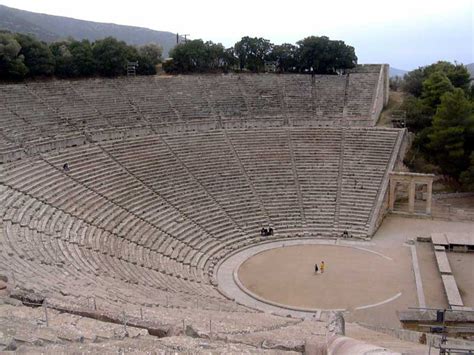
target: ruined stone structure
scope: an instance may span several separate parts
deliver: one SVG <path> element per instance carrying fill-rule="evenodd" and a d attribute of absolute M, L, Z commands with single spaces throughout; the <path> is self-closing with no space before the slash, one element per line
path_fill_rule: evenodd
<path fill-rule="evenodd" d="M 417 185 L 426 185 L 426 205 L 425 214 L 429 215 L 431 214 L 432 196 L 432 187 L 434 176 L 433 174 L 426 174 L 402 172 L 390 172 L 390 184 L 389 209 L 393 212 L 396 199 L 396 193 L 397 185 L 405 185 L 408 189 L 408 213 L 412 214 L 415 213 L 415 191 Z"/>
<path fill-rule="evenodd" d="M 284 326 L 285 322 L 274 316 L 262 314 L 237 304 L 217 292 L 215 274 L 217 263 L 238 249 L 260 241 L 260 227 L 271 225 L 276 233 L 268 239 L 337 237 L 347 230 L 352 237 L 369 238 L 378 226 L 390 173 L 394 168 L 404 137 L 404 130 L 373 127 L 388 97 L 388 65 L 364 66 L 342 76 L 275 75 L 207 75 L 36 82 L 0 85 L 0 176 L 0 271 L 29 296 L 35 295 L 57 308 L 90 307 L 92 294 L 95 307 L 113 314 L 129 313 L 140 314 L 143 307 L 151 318 L 170 319 L 177 314 L 199 320 L 201 314 L 212 312 L 233 331 Z M 162 307 L 174 307 L 165 314 Z M 70 170 L 62 169 L 67 162 Z"/>

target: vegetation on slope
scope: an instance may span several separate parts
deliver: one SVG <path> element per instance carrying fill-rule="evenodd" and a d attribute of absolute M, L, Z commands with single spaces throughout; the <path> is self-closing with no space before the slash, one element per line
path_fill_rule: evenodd
<path fill-rule="evenodd" d="M 40 40 L 49 43 L 57 41 L 61 41 L 69 37 L 79 41 L 84 40 L 94 41 L 108 37 L 112 37 L 125 42 L 131 45 L 140 46 L 152 43 L 159 44 L 163 49 L 164 56 L 167 56 L 169 51 L 176 43 L 176 34 L 169 32 L 152 30 L 146 28 L 88 21 L 31 12 L 0 5 L 0 30 L 33 35 Z"/>
<path fill-rule="evenodd" d="M 408 166 L 416 171 L 438 173 L 444 175 L 459 188 L 474 191 L 474 86 L 472 86 L 469 72 L 464 65 L 441 61 L 434 64 L 414 70 L 405 75 L 403 80 L 392 81 L 392 88 L 400 88 L 407 93 L 402 107 L 406 112 L 406 124 L 408 129 L 416 135 L 413 144 L 407 155 L 405 162 Z"/>
<path fill-rule="evenodd" d="M 9 80 L 20 80 L 25 78 L 50 76 L 55 75 L 59 77 L 84 77 L 97 75 L 108 76 L 125 75 L 128 61 L 138 61 L 137 74 L 147 75 L 156 73 L 156 64 L 161 61 L 162 49 L 154 43 L 138 47 L 128 45 L 124 42 L 111 37 L 91 42 L 87 40 L 78 41 L 71 39 L 50 43 L 43 42 L 30 35 L 0 31 L 0 79 Z"/>
<path fill-rule="evenodd" d="M 268 39 L 245 36 L 232 47 L 227 49 L 221 44 L 216 44 L 210 41 L 205 42 L 199 39 L 179 44 L 169 53 L 172 59 L 164 64 L 164 69 L 169 73 L 215 72 L 233 70 L 245 70 L 253 72 L 275 71 L 282 72 L 303 72 L 319 74 L 335 74 L 338 70 L 356 67 L 357 59 L 354 48 L 341 41 L 331 40 L 326 36 L 319 37 L 311 36 L 299 41 L 295 45 L 287 43 L 280 45 L 274 45 Z"/>

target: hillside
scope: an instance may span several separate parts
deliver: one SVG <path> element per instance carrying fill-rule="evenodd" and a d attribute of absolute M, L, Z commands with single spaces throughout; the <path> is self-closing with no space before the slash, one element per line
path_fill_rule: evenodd
<path fill-rule="evenodd" d="M 392 77 L 397 77 L 395 76 L 403 77 L 408 71 L 395 68 L 391 67 L 390 66 L 389 76 Z"/>
<path fill-rule="evenodd" d="M 34 34 L 38 38 L 46 42 L 50 42 L 70 37 L 77 39 L 88 39 L 92 41 L 103 38 L 108 36 L 112 36 L 133 45 L 141 45 L 153 42 L 161 45 L 164 50 L 163 56 L 166 57 L 170 49 L 175 45 L 176 39 L 176 35 L 170 32 L 152 30 L 146 28 L 121 25 L 80 20 L 70 18 L 37 13 L 16 9 L 0 5 L 0 29 L 7 30 L 14 32 Z"/>

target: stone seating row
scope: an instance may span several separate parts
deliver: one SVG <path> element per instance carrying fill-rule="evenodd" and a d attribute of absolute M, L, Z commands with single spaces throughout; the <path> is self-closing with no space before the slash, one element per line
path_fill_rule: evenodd
<path fill-rule="evenodd" d="M 41 100 L 31 94 L 24 86 L 14 85 L 0 85 L 0 95 L 3 99 L 0 103 L 0 118 L 2 134 L 11 142 L 15 142 L 17 146 L 29 142 L 48 139 L 54 139 L 70 132 L 71 130 L 66 121 L 64 120 L 53 111 L 42 103 Z"/>
<path fill-rule="evenodd" d="M 116 221 L 121 219 L 119 215 L 127 215 L 127 210 L 106 202 L 92 192 L 77 185 L 73 188 L 65 184 L 64 186 L 68 187 L 68 197 L 67 204 L 62 204 L 51 199 L 49 203 L 60 209 L 54 213 L 47 214 L 48 209 L 43 208 L 39 210 L 34 210 L 29 212 L 31 220 L 37 220 L 28 224 L 35 223 L 41 231 L 53 233 L 55 222 L 62 211 L 69 214 L 80 218 L 85 222 L 103 231 L 131 241 L 136 245 L 141 241 L 134 236 L 140 236 L 147 225 L 146 221 L 140 220 L 137 217 L 133 218 L 139 227 L 122 231 L 116 229 Z M 149 238 L 154 239 L 160 238 L 160 240 L 173 241 L 175 244 L 161 243 L 158 244 L 159 248 L 156 248 L 158 252 L 180 260 L 186 259 L 188 254 L 194 252 L 195 256 L 197 249 L 187 246 L 177 239 L 169 235 L 161 233 L 157 228 L 151 229 Z M 15 175 L 8 175 L 6 181 L 7 183 L 11 182 L 16 188 L 23 189 L 34 196 L 45 196 L 26 186 L 21 185 L 22 179 L 15 179 Z M 83 209 L 80 202 L 74 196 L 73 191 L 77 193 L 81 200 L 87 199 L 86 194 L 88 193 L 94 205 L 86 204 Z M 93 210 L 98 207 L 98 213 L 93 217 L 88 218 L 85 214 Z M 15 223 L 15 216 L 9 216 L 7 215 L 3 218 L 8 220 L 12 219 Z M 35 184 L 41 184 L 41 180 L 39 183 L 29 178 L 30 185 Z M 61 185 L 56 184 L 54 187 L 57 194 Z M 21 210 L 22 214 L 25 209 L 29 206 L 26 203 Z M 54 176 L 53 172 L 49 170 L 46 173 Z M 56 176 L 56 180 L 60 180 L 61 176 Z M 102 204 L 98 204 L 98 200 L 102 200 Z M 17 211 L 14 209 L 10 209 L 10 212 Z M 23 203 L 20 199 L 16 203 Z M 48 206 L 47 202 L 42 205 Z M 37 173 L 37 177 L 42 175 Z M 183 253 L 181 256 L 178 251 Z M 49 211 L 54 210 L 50 208 Z"/>
<path fill-rule="evenodd" d="M 378 132 L 365 129 L 344 130 L 343 162 L 342 169 L 341 198 L 339 204 L 337 232 L 348 231 L 354 235 L 366 236 L 370 218 L 374 212 L 374 205 L 383 181 L 386 177 L 387 169 L 399 135 L 395 132 L 386 132 L 382 135 Z M 368 144 L 372 149 L 366 149 Z"/>
<path fill-rule="evenodd" d="M 155 137 L 144 141 L 139 140 L 135 143 L 113 143 L 104 147 L 126 168 L 136 177 L 171 204 L 189 219 L 195 221 L 197 225 L 204 229 L 207 235 L 212 235 L 216 238 L 222 240 L 242 233 L 239 228 L 232 224 L 229 218 L 208 192 L 193 176 L 161 139 Z M 208 217 L 213 214 L 213 219 Z"/>
<path fill-rule="evenodd" d="M 141 118 L 129 101 L 127 97 L 124 97 L 116 86 L 114 80 L 89 80 L 87 81 L 77 81 L 71 82 L 71 85 L 80 96 L 90 105 L 100 112 L 102 116 L 108 120 L 113 127 L 120 126 L 138 126 L 142 125 Z"/>
<path fill-rule="evenodd" d="M 345 230 L 362 235 L 367 234 L 368 224 L 393 148 L 389 145 L 398 138 L 399 130 L 322 128 L 302 129 L 278 129 L 267 130 L 237 130 L 200 133 L 156 135 L 100 144 L 93 144 L 50 153 L 2 167 L 2 195 L 1 218 L 8 227 L 7 234 L 30 242 L 15 242 L 15 252 L 25 269 L 35 260 L 49 268 L 58 267 L 57 262 L 70 263 L 79 280 L 85 272 L 88 278 L 109 277 L 119 282 L 160 289 L 170 288 L 177 292 L 211 297 L 214 291 L 208 284 L 218 260 L 234 250 L 259 241 L 259 223 L 271 223 L 276 233 L 274 238 L 309 235 L 328 236 L 335 230 L 339 233 Z M 48 243 L 37 251 L 30 249 L 35 240 Z M 70 172 L 62 171 L 63 162 L 70 163 Z M 365 186 L 361 189 L 353 182 L 359 178 Z"/>
<path fill-rule="evenodd" d="M 333 229 L 338 185 L 337 181 L 339 169 L 341 130 L 328 128 L 323 131 L 312 133 L 298 130 L 290 133 L 293 144 L 296 171 L 301 191 L 306 226 L 306 230 L 313 234 L 319 233 L 325 235 L 330 235 Z"/>
<path fill-rule="evenodd" d="M 68 81 L 59 80 L 54 81 L 30 83 L 28 86 L 30 90 L 34 92 L 43 102 L 54 110 L 72 126 L 78 129 L 99 129 L 106 128 L 111 126 L 111 122 L 92 106 L 75 90 L 72 87 Z"/>
<path fill-rule="evenodd" d="M 287 131 L 275 129 L 270 132 L 262 132 L 230 131 L 228 136 L 255 190 L 273 225 L 274 230 L 283 235 L 289 230 L 302 229 L 301 212 L 295 183 L 296 179 L 293 172 Z"/>
<path fill-rule="evenodd" d="M 370 117 L 370 113 L 372 106 L 376 88 L 379 78 L 379 72 L 372 72 L 370 73 L 353 73 L 349 74 L 349 79 L 347 93 L 347 101 L 345 106 L 347 111 L 346 116 L 349 119 L 359 119 L 366 120 Z M 366 114 L 361 114 L 363 112 Z"/>
<path fill-rule="evenodd" d="M 226 139 L 226 135 L 221 132 L 205 133 L 207 134 L 165 136 L 164 138 L 169 146 L 186 166 L 188 170 L 202 185 L 208 191 L 212 194 L 216 201 L 240 230 L 248 235 L 256 235 L 264 223 L 268 225 L 265 214 L 255 197 L 246 175 L 242 170 L 230 144 Z M 207 144 L 211 139 L 214 144 Z"/>
<path fill-rule="evenodd" d="M 7 226 L 6 231 L 7 235 L 13 238 L 17 238 L 17 249 L 20 245 L 21 250 L 16 253 L 21 259 L 32 261 L 36 259 L 42 249 L 46 256 L 40 257 L 41 264 L 52 265 L 75 263 L 74 269 L 79 271 L 84 268 L 79 263 L 87 265 L 86 270 L 94 258 L 91 254 L 85 258 L 73 256 L 73 252 L 68 252 L 72 246 L 81 246 L 80 244 L 72 243 L 65 237 L 59 237 L 66 234 L 64 231 L 55 237 L 46 236 L 43 240 L 49 243 L 45 248 L 37 248 L 42 244 L 36 239 L 29 244 L 24 242 L 31 237 L 30 228 L 24 228 L 16 224 L 11 224 L 11 221 L 6 221 Z M 106 263 L 102 261 L 101 268 L 108 271 L 112 276 L 121 278 L 121 280 L 129 282 L 135 277 L 138 281 L 146 274 L 143 268 L 138 272 L 133 272 L 128 269 L 115 267 L 113 262 Z M 175 280 L 166 282 L 164 287 L 171 288 L 176 284 L 176 278 Z M 206 287 L 200 285 L 198 289 L 192 289 L 192 294 L 199 295 L 199 290 Z M 184 282 L 182 287 L 185 286 L 189 288 L 190 282 Z M 99 268 L 92 268 L 92 272 L 96 272 Z M 99 257 L 103 259 L 102 254 L 96 253 Z M 129 262 L 122 258 L 121 263 Z M 109 254 L 108 259 L 114 261 Z M 13 233 L 11 229 L 17 226 Z M 126 249 L 131 250 L 128 246 Z M 57 245 L 53 242 L 57 241 Z M 114 263 L 117 264 L 117 259 Z"/>
<path fill-rule="evenodd" d="M 380 177 L 380 173 L 386 167 L 381 167 L 380 170 L 375 172 L 375 177 L 373 181 L 369 181 L 365 178 L 370 175 L 374 173 L 366 169 L 360 172 L 361 177 L 360 178 L 361 182 L 357 181 L 354 187 L 350 186 L 349 187 L 351 179 L 354 181 L 359 179 L 352 177 L 349 172 L 349 177 L 343 177 L 344 182 L 342 186 L 347 188 L 344 195 L 348 200 L 355 199 L 361 202 L 358 205 L 363 213 L 364 213 L 368 219 L 367 215 L 370 214 L 370 209 L 374 196 L 370 196 L 368 202 L 364 204 L 363 197 L 367 197 L 367 194 L 372 193 L 372 195 L 377 193 L 377 188 L 380 182 L 376 180 Z M 187 158 L 187 153 L 188 155 L 190 150 L 184 150 L 183 146 L 186 146 L 186 144 L 180 141 L 175 145 L 179 145 L 181 150 L 180 151 L 176 150 L 174 153 L 178 153 L 183 159 L 189 159 L 189 157 Z M 208 154 L 207 151 L 202 151 L 200 147 L 197 145 L 191 148 L 191 150 L 196 152 L 196 156 L 201 155 Z M 207 170 L 212 167 L 211 165 L 207 165 L 202 163 L 194 164 L 193 169 L 200 169 Z M 358 212 L 354 212 L 354 204 L 351 202 L 347 202 L 347 210 L 353 214 Z M 174 178 L 172 182 L 168 178 L 170 189 L 172 189 L 171 186 L 176 185 L 175 180 L 178 175 L 175 170 L 175 172 L 173 175 Z M 257 141 L 266 138 L 261 136 L 256 136 L 248 138 L 253 141 Z M 227 189 L 223 191 L 224 195 L 231 190 L 229 184 L 222 186 Z M 228 203 L 224 201 L 219 207 L 221 210 L 225 204 L 233 205 L 235 201 L 233 201 Z M 216 156 L 212 156 L 212 159 L 207 159 L 211 162 L 208 164 L 215 164 Z M 352 166 L 348 165 L 350 166 L 350 171 L 355 170 L 353 169 L 363 168 L 363 166 Z M 215 189 L 212 191 L 212 195 L 217 196 L 221 192 Z M 148 165 L 146 169 L 148 171 L 154 171 L 155 169 L 159 169 L 159 167 L 152 168 Z M 348 156 L 349 162 L 351 157 L 352 153 L 351 151 L 346 149 L 346 152 Z M 331 199 L 327 196 L 321 195 L 323 201 L 327 201 Z M 270 173 L 269 170 L 265 169 L 263 175 L 268 177 Z M 386 149 L 382 147 L 381 146 L 381 150 L 383 148 L 386 154 L 391 154 L 390 149 Z M 320 191 L 326 190 L 327 194 L 327 185 L 322 185 Z M 247 170 L 251 173 L 255 173 L 255 169 L 250 167 Z M 236 208 L 237 213 L 238 213 L 247 207 L 243 206 L 242 208 Z M 387 157 L 380 157 L 380 161 L 387 162 Z M 212 174 L 209 175 L 209 184 L 213 183 L 212 182 Z M 279 199 L 274 199 L 270 205 L 275 204 L 279 205 L 275 201 Z M 185 193 L 182 197 L 190 198 L 189 194 Z M 291 220 L 291 214 L 286 211 L 285 213 Z M 226 146 L 221 144 L 218 149 L 221 150 Z M 247 159 L 251 159 L 254 153 L 246 154 L 250 157 Z M 278 174 L 282 170 L 279 165 L 277 168 Z M 372 191 L 370 190 L 370 186 L 375 186 L 376 189 Z M 215 140 L 215 136 L 216 137 L 220 136 L 216 133 L 211 138 Z M 300 208 L 295 201 L 295 209 L 300 209 Z M 226 155 L 221 159 L 223 160 L 227 159 L 228 154 L 224 154 Z M 216 166 L 216 171 L 220 171 L 223 169 Z M 272 175 L 272 179 L 274 180 L 278 177 L 276 175 Z M 161 186 L 165 182 L 161 179 L 159 179 Z M 184 171 L 184 175 L 188 175 L 189 171 Z M 362 184 L 362 188 L 366 182 L 366 188 L 360 189 Z M 222 217 L 216 218 L 216 220 L 222 221 Z M 133 156 L 136 161 L 135 156 L 133 152 L 129 156 Z M 206 135 L 202 135 L 203 139 L 207 139 Z M 288 176 L 286 176 L 283 181 L 288 180 Z M 261 193 L 265 195 L 265 190 L 262 190 Z M 247 226 L 247 223 L 242 222 L 241 224 Z M 298 159 L 298 154 L 295 154 L 295 158 Z M 370 159 L 375 159 L 374 164 L 379 157 L 375 158 Z M 363 160 L 367 160 L 363 157 L 359 157 Z M 333 167 L 335 167 L 337 163 L 333 163 Z M 293 217 L 297 218 L 297 212 Z M 364 209 L 364 205 L 368 207 L 367 209 Z M 353 149 L 360 149 L 357 146 Z M 209 196 L 208 190 L 203 193 L 207 193 Z M 176 140 L 176 136 L 171 139 Z M 255 224 L 259 221 L 254 221 L 254 226 Z M 291 225 L 291 223 L 288 223 L 284 225 Z M 288 168 L 287 173 L 292 173 L 290 172 Z M 262 183 L 268 184 L 263 180 Z M 313 190 L 317 193 L 319 190 Z M 314 198 L 314 195 L 308 195 Z M 203 166 L 200 168 L 199 165 L 201 164 Z M 229 136 L 233 135 L 229 132 Z M 268 149 L 267 145 L 264 149 Z M 197 161 L 192 159 L 189 161 Z M 185 183 L 189 185 L 189 181 Z M 290 195 L 294 195 L 293 191 Z M 370 163 L 368 160 L 366 164 Z M 202 217 L 207 218 L 205 215 Z M 364 226 L 365 229 L 365 224 L 361 224 Z M 347 164 L 343 165 L 347 167 Z M 189 168 L 191 166 L 188 166 L 188 170 Z M 242 157 L 245 159 L 245 156 Z M 263 167 L 259 167 L 260 169 Z M 327 157 L 327 155 L 324 156 Z M 198 198 L 201 199 L 201 197 Z M 160 159 L 163 160 L 165 159 Z M 199 176 L 198 179 L 199 181 Z M 348 217 L 350 220 L 349 216 Z"/>
<path fill-rule="evenodd" d="M 57 257 L 58 253 L 61 249 L 61 248 L 58 249 L 54 248 L 55 250 L 56 259 L 55 257 L 54 260 L 58 261 Z M 74 258 L 66 257 L 63 259 L 68 260 L 75 260 Z M 14 235 L 20 235 L 20 233 L 14 233 Z M 53 249 L 48 247 L 45 249 L 48 250 Z M 24 253 L 18 253 L 22 256 L 22 258 Z M 93 259 L 90 257 L 86 259 L 89 260 Z M 77 267 L 78 269 L 80 268 L 78 267 Z M 55 239 L 50 239 L 53 240 Z"/>
<path fill-rule="evenodd" d="M 195 304 L 195 310 L 188 308 L 147 307 L 142 309 L 143 319 L 158 320 L 165 324 L 175 325 L 176 327 L 181 328 L 184 320 L 185 325 L 192 325 L 193 328 L 201 332 L 209 332 L 209 323 L 212 319 L 212 332 L 223 334 L 252 334 L 253 332 L 270 331 L 274 329 L 285 329 L 287 326 L 300 324 L 301 320 L 275 316 L 268 313 L 260 312 L 253 312 L 242 307 L 236 306 L 236 311 L 232 312 L 224 311 L 219 312 L 217 309 L 210 309 L 202 308 L 200 303 Z M 119 314 L 123 312 L 127 315 L 141 317 L 140 308 L 132 304 L 128 305 L 120 306 L 111 302 L 108 304 L 100 302 L 97 308 Z M 57 304 L 63 303 L 58 299 Z"/>
<path fill-rule="evenodd" d="M 198 244 L 194 248 L 178 243 L 177 239 L 167 238 L 160 238 L 168 242 L 162 242 L 148 245 L 146 247 L 152 247 L 157 246 L 159 252 L 179 261 L 185 261 L 194 267 L 201 271 L 203 269 L 202 265 L 206 263 L 206 250 L 212 250 L 214 254 L 226 246 L 219 243 L 215 239 L 211 240 L 200 239 Z M 115 220 L 120 219 L 119 215 L 127 215 L 126 210 L 122 208 L 119 214 L 113 213 L 115 206 L 107 208 L 106 205 L 99 205 L 98 209 L 108 211 L 96 215 L 93 219 L 89 219 L 87 223 L 93 223 L 98 224 L 101 228 L 114 233 L 123 238 L 129 238 L 134 235 L 142 235 L 143 221 L 134 218 L 124 219 L 128 222 L 123 225 L 115 226 Z M 38 193 L 29 189 L 20 184 L 24 180 L 28 181 L 30 185 L 41 185 L 41 182 L 32 181 L 27 175 L 26 178 L 19 178 L 14 174 L 11 176 L 7 177 L 7 181 L 16 181 L 17 185 L 33 194 Z M 42 230 L 47 229 L 50 218 L 43 218 L 42 226 Z M 94 198 L 94 194 L 90 190 L 90 187 L 87 187 L 89 190 L 80 194 L 82 198 L 88 193 Z M 140 228 L 133 228 L 133 220 L 140 222 Z M 227 240 L 227 245 L 231 245 L 239 241 L 235 239 Z M 74 199 L 69 195 L 68 203 L 73 203 Z M 75 190 L 79 193 L 81 190 L 80 186 L 76 186 Z M 80 203 L 76 203 L 75 210 L 70 213 L 77 213 L 76 209 Z M 135 240 L 134 243 L 142 244 L 142 240 Z M 246 237 L 240 237 L 240 242 L 244 242 Z M 60 205 L 64 209 L 69 210 L 68 206 Z M 83 157 L 83 150 L 77 153 Z M 91 211 L 93 208 L 83 208 L 87 211 Z M 41 176 L 41 173 L 36 172 L 36 177 Z M 85 156 L 89 161 L 90 157 L 86 154 Z M 50 175 L 47 171 L 43 176 Z M 80 173 L 80 163 L 77 168 Z M 126 225 L 128 228 L 122 231 L 121 228 L 125 228 Z M 76 166 L 72 165 L 74 170 L 76 170 Z M 173 243 L 168 243 L 173 240 Z M 193 259 L 198 258 L 198 261 Z"/>
<path fill-rule="evenodd" d="M 160 183 L 159 193 L 166 196 L 167 199 L 176 203 L 174 214 L 162 213 L 156 209 L 152 209 L 157 194 L 150 191 L 150 187 L 154 189 L 152 184 L 146 185 L 147 189 L 141 185 L 131 177 L 123 172 L 117 173 L 121 168 L 112 159 L 96 148 L 96 152 L 90 154 L 100 155 L 102 159 L 106 159 L 101 161 L 91 159 L 91 155 L 84 155 L 86 163 L 87 175 L 82 169 L 82 165 L 77 161 L 72 161 L 77 167 L 71 175 L 81 176 L 80 183 L 85 184 L 88 189 L 92 189 L 95 194 L 88 190 L 82 198 L 89 195 L 91 202 L 97 202 L 98 194 L 104 194 L 110 201 L 115 202 L 120 206 L 118 213 L 124 215 L 128 212 L 143 214 L 140 217 L 150 221 L 151 215 L 156 220 L 152 221 L 161 227 L 168 229 L 172 225 L 176 226 L 178 224 L 173 222 L 173 218 L 179 216 L 178 211 L 188 211 L 194 208 L 195 201 L 199 200 L 201 205 L 206 207 L 206 213 L 194 214 L 190 211 L 190 218 L 201 223 L 205 220 L 207 224 L 214 221 L 212 228 L 208 230 L 208 234 L 219 237 L 215 230 L 220 226 L 216 222 L 221 222 L 221 231 L 227 236 L 231 233 L 230 238 L 233 238 L 232 233 L 238 231 L 243 232 L 241 225 L 249 229 L 255 228 L 258 222 L 258 218 L 251 222 L 245 221 L 234 222 L 236 217 L 230 217 L 231 209 L 222 207 L 228 205 L 235 209 L 236 215 L 250 206 L 243 204 L 241 207 L 235 208 L 235 201 L 226 201 L 225 198 L 228 191 L 232 191 L 231 185 L 225 180 L 226 184 L 222 185 L 223 188 L 221 192 L 215 187 L 211 193 L 205 186 L 199 178 L 199 176 L 192 174 L 191 169 L 215 170 L 220 171 L 225 170 L 219 165 L 207 165 L 202 163 L 191 165 L 184 163 L 185 158 L 189 161 L 197 161 L 192 155 L 188 157 L 189 151 L 199 152 L 199 146 L 195 145 L 186 150 L 183 150 L 184 142 L 178 140 L 175 144 L 175 148 L 166 147 L 166 144 L 155 139 L 153 145 L 157 147 L 157 141 L 161 146 L 160 152 L 156 152 L 157 148 L 152 154 L 159 153 L 167 155 L 165 159 L 160 159 L 160 165 L 155 164 L 147 167 L 148 171 L 143 172 L 145 173 L 150 172 L 154 174 L 161 168 L 164 160 L 170 161 L 167 169 L 172 166 L 173 170 L 173 174 L 168 174 L 162 178 L 157 179 Z M 246 174 L 251 176 L 250 183 L 255 186 L 261 196 L 268 196 L 267 201 L 262 205 L 267 205 L 270 210 L 275 208 L 275 213 L 279 213 L 283 203 L 287 208 L 282 213 L 286 214 L 288 219 L 292 223 L 283 223 L 284 225 L 295 227 L 294 223 L 298 226 L 298 215 L 302 213 L 300 210 L 304 203 L 298 204 L 295 198 L 294 182 L 295 182 L 294 172 L 290 170 L 290 166 L 295 163 L 291 161 L 288 151 L 288 146 L 276 145 L 275 150 L 269 150 L 268 145 L 264 146 L 267 153 L 280 157 L 282 151 L 286 151 L 287 156 L 286 161 L 286 168 L 281 165 L 281 158 L 271 163 L 274 164 L 267 167 L 261 164 L 257 168 L 252 159 L 259 154 L 258 150 L 252 151 L 248 151 L 247 146 L 251 146 L 253 142 L 257 142 L 266 139 L 261 135 L 250 135 L 246 136 L 245 141 L 241 137 L 237 139 L 245 150 L 239 153 L 239 160 L 249 162 L 244 163 Z M 386 141 L 380 142 L 380 150 L 376 154 L 385 154 L 385 156 L 377 157 L 373 163 L 366 159 L 375 159 L 368 157 L 363 157 L 360 153 L 356 163 L 352 164 L 351 161 L 355 152 L 363 152 L 362 148 L 355 137 L 352 141 L 355 146 L 352 151 L 349 146 L 345 149 L 346 159 L 347 163 L 344 163 L 345 171 L 351 171 L 343 174 L 343 180 L 342 187 L 344 190 L 342 197 L 347 199 L 347 210 L 353 215 L 358 213 L 354 209 L 354 205 L 351 200 L 357 199 L 361 211 L 365 214 L 370 214 L 370 209 L 372 205 L 375 194 L 377 194 L 381 176 L 386 168 L 388 157 L 391 153 L 390 146 L 386 147 Z M 283 191 L 290 200 L 283 202 L 282 198 L 273 198 L 271 188 L 271 184 L 275 184 L 281 186 L 287 184 L 293 188 L 293 190 Z M 96 214 L 95 219 L 101 222 L 107 222 L 104 227 L 109 228 L 114 223 L 113 221 L 117 214 L 113 213 L 114 209 L 108 209 L 109 215 L 101 214 L 100 219 Z M 57 176 L 52 176 L 48 173 L 39 173 L 35 171 L 36 178 L 44 176 L 50 187 L 58 181 Z M 136 155 L 128 150 L 129 145 L 127 142 L 124 146 L 125 153 L 128 154 L 127 159 L 133 157 L 132 165 L 137 161 L 141 164 L 145 160 L 149 163 L 149 159 L 136 159 Z M 29 188 L 33 188 L 32 193 L 38 192 L 34 188 L 39 184 L 44 192 L 45 184 L 45 180 L 41 179 L 36 183 L 27 176 L 26 178 L 29 182 Z M 70 156 L 66 155 L 58 158 L 51 158 L 50 163 L 60 166 L 63 161 L 71 160 Z M 323 201 L 330 202 L 331 198 L 327 195 L 328 189 L 328 185 L 324 185 L 319 189 L 315 190 L 316 194 L 326 190 L 326 196 L 322 195 Z M 179 191 L 184 193 L 180 196 L 176 196 L 176 183 L 179 178 L 183 178 L 183 188 Z M 221 213 L 216 214 L 215 219 L 211 221 L 208 217 L 209 207 L 214 206 L 217 212 L 219 209 Z M 222 139 L 222 134 L 215 134 L 210 138 L 203 134 L 204 139 L 212 139 L 215 141 L 217 136 L 221 140 L 219 150 L 226 146 Z M 24 179 L 20 177 L 14 179 L 16 184 L 20 189 L 25 188 L 21 184 Z M 382 164 L 378 169 L 379 170 L 370 172 L 369 169 L 373 170 L 379 157 Z M 219 155 L 215 155 L 209 158 L 210 164 L 215 164 Z M 212 187 L 213 174 L 209 174 L 207 185 Z M 230 152 L 221 155 L 221 161 L 227 161 Z M 368 170 L 364 164 L 359 164 L 359 161 L 366 161 L 372 165 Z M 239 185 L 244 186 L 249 184 L 241 184 L 245 180 L 241 180 L 236 186 L 235 191 L 239 190 Z M 191 190 L 201 192 L 196 197 L 192 197 Z M 135 196 L 135 205 L 130 198 L 131 190 Z M 232 141 L 233 134 L 239 136 L 237 132 L 230 132 L 228 135 Z M 73 188 L 69 186 L 72 190 L 81 191 L 80 185 Z M 108 171 L 112 165 L 116 165 L 116 170 Z M 113 180 L 109 178 L 109 173 L 111 174 L 115 171 Z M 278 141 L 280 142 L 287 137 L 279 136 Z M 255 193 L 248 190 L 249 198 Z M 101 204 L 94 206 L 103 208 L 104 200 Z M 204 155 L 209 153 L 209 147 L 207 151 L 201 151 Z M 298 158 L 298 151 L 294 154 L 296 161 Z M 332 164 L 334 168 L 338 164 L 334 160 Z M 203 204 L 203 198 L 206 198 L 208 204 Z M 288 204 L 292 199 L 291 208 L 288 208 Z M 175 231 L 181 235 L 181 228 Z M 226 218 L 230 223 L 222 223 Z M 238 145 L 233 147 L 234 150 L 239 149 Z M 177 158 L 177 154 L 181 155 L 181 160 Z M 102 186 L 107 186 L 107 190 L 103 190 Z M 222 197 L 221 203 L 216 199 Z M 75 200 L 68 198 L 69 203 Z M 161 206 L 170 207 L 165 203 Z M 354 175 L 354 171 L 358 173 L 359 176 Z M 354 186 L 351 186 L 351 181 L 354 181 Z M 157 219 L 160 215 L 164 219 Z M 178 145 L 181 150 L 175 149 Z M 118 146 L 116 143 L 110 146 Z M 128 164 L 128 162 L 123 162 L 124 165 Z M 196 157 L 202 155 L 200 152 Z M 164 187 L 169 185 L 169 189 Z M 125 204 L 130 205 L 125 208 Z M 238 165 L 234 162 L 233 166 Z M 243 133 L 238 133 L 242 135 L 246 135 Z M 205 147 L 206 143 L 201 146 Z M 374 177 L 370 176 L 375 173 Z M 365 224 L 362 223 L 363 229 Z M 373 144 L 377 144 L 374 140 Z M 116 194 L 120 191 L 120 195 Z M 367 197 L 367 201 L 363 200 Z M 168 212 L 171 213 L 169 207 Z M 236 169 L 235 173 L 239 172 Z M 341 209 L 344 210 L 344 205 Z M 145 207 L 145 212 L 142 208 Z M 321 209 L 319 205 L 317 208 Z M 135 186 L 131 183 L 135 183 Z M 213 145 L 208 146 L 213 147 Z M 375 186 L 375 188 L 370 187 Z"/>
<path fill-rule="evenodd" d="M 4 85 L 0 89 L 0 93 L 5 99 L 0 106 L 0 117 L 5 135 L 13 142 L 17 139 L 26 145 L 41 140 L 79 133 L 83 130 L 94 131 L 104 129 L 127 127 L 145 127 L 151 125 L 190 123 L 182 128 L 192 130 L 205 125 L 215 126 L 224 124 L 229 127 L 262 125 L 281 126 L 288 120 L 312 120 L 312 124 L 321 125 L 347 124 L 372 125 L 371 111 L 378 80 L 378 72 L 365 73 L 353 73 L 342 76 L 277 75 L 242 75 L 155 77 L 143 77 L 131 79 L 93 79 L 73 81 L 63 80 Z M 24 122 L 35 129 L 21 128 Z M 9 145 L 3 145 L 1 149 L 7 149 Z"/>

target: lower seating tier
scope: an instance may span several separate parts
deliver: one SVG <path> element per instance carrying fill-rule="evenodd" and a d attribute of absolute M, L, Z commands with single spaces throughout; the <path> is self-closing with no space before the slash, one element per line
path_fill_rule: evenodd
<path fill-rule="evenodd" d="M 391 128 L 289 128 L 221 130 L 199 133 L 159 134 L 80 146 L 41 154 L 1 166 L 0 195 L 0 229 L 1 255 L 0 273 L 12 274 L 19 285 L 52 296 L 74 295 L 83 301 L 92 295 L 107 302 L 186 306 L 196 301 L 214 308 L 233 310 L 237 306 L 223 297 L 215 288 L 214 272 L 218 262 L 240 248 L 269 239 L 340 236 L 344 230 L 357 237 L 370 237 L 371 225 L 379 214 L 377 201 L 384 196 L 387 177 L 396 156 L 403 131 Z M 274 236 L 261 237 L 260 228 L 272 226 Z"/>

